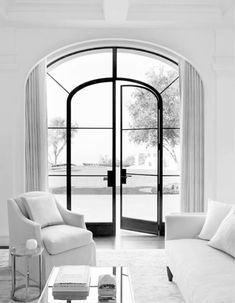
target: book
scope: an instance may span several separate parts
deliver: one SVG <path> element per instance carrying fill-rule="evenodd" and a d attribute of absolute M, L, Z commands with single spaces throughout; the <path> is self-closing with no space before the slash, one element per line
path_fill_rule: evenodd
<path fill-rule="evenodd" d="M 90 270 L 89 266 L 80 266 L 76 265 L 74 266 L 61 266 L 57 275 L 55 281 L 53 285 L 52 292 L 54 297 L 68 297 L 75 298 L 79 297 L 83 298 L 88 296 L 89 294 L 90 276 Z"/>

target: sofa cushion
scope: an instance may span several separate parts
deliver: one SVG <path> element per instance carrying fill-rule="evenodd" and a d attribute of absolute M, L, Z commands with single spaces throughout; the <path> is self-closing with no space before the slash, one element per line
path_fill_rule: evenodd
<path fill-rule="evenodd" d="M 198 237 L 205 240 L 209 240 L 213 237 L 217 230 L 220 224 L 229 212 L 232 206 L 228 204 L 222 203 L 217 201 L 209 200 L 208 203 L 208 209 L 206 219 L 202 229 Z"/>
<path fill-rule="evenodd" d="M 26 196 L 22 197 L 30 219 L 38 223 L 43 227 L 58 224 L 63 224 L 64 222 L 62 217 L 57 207 L 56 202 L 54 198 L 51 194 L 47 194 L 32 196 Z"/>
<path fill-rule="evenodd" d="M 45 247 L 49 254 L 53 255 L 57 254 L 73 249 L 90 244 L 92 240 L 92 233 L 88 230 L 72 226 L 66 225 L 57 225 L 46 227 L 42 229 L 42 236 Z"/>
<path fill-rule="evenodd" d="M 172 240 L 166 241 L 166 250 L 168 266 L 169 266 L 173 274 L 173 279 L 179 287 L 183 295 L 186 302 L 191 303 L 235 303 L 235 259 L 224 253 L 209 246 L 207 241 L 196 239 L 182 239 L 178 240 Z"/>
<path fill-rule="evenodd" d="M 226 217 L 222 222 L 219 227 L 216 233 L 208 243 L 209 245 L 213 247 L 229 254 L 235 258 L 235 210 L 233 207 Z"/>

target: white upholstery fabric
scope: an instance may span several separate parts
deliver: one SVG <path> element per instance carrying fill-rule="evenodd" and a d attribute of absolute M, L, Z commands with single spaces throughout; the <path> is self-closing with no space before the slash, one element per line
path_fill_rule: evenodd
<path fill-rule="evenodd" d="M 78 248 L 63 252 L 59 254 L 53 255 L 48 254 L 47 250 L 45 249 L 44 248 L 43 257 L 43 277 L 44 283 L 49 276 L 53 267 L 55 266 L 66 265 L 88 265 L 95 266 L 96 264 L 96 250 L 95 243 L 93 240 L 89 245 L 83 246 Z"/>
<path fill-rule="evenodd" d="M 213 237 L 217 230 L 219 226 L 231 209 L 232 206 L 228 204 L 222 203 L 217 201 L 209 200 L 208 203 L 208 207 L 206 219 L 203 227 L 199 235 L 199 238 L 207 240 L 209 240 Z"/>
<path fill-rule="evenodd" d="M 45 247 L 46 248 L 48 253 L 52 255 L 58 254 L 62 252 L 66 251 L 83 246 L 89 245 L 91 243 L 92 239 L 92 233 L 89 231 L 85 229 L 77 227 L 66 225 L 55 225 L 57 226 L 52 226 L 46 227 L 42 229 L 42 236 Z"/>
<path fill-rule="evenodd" d="M 90 238 L 92 234 L 88 232 L 90 241 L 88 244 L 64 251 L 60 253 L 52 255 L 48 253 L 47 249 L 44 244 L 42 233 L 43 230 L 39 224 L 27 218 L 25 212 L 21 210 L 16 201 L 21 201 L 22 197 L 39 197 L 48 195 L 48 193 L 42 192 L 28 192 L 30 193 L 25 193 L 15 199 L 8 200 L 8 211 L 9 233 L 9 248 L 25 244 L 27 239 L 36 239 L 39 245 L 44 247 L 42 264 L 43 268 L 42 275 L 43 283 L 45 283 L 51 271 L 54 266 L 69 265 L 75 264 L 76 265 L 96 265 L 96 250 L 94 241 Z M 80 214 L 74 213 L 65 209 L 60 205 L 58 209 L 66 225 L 82 229 L 86 232 L 86 227 L 84 221 L 84 216 Z M 37 262 L 32 262 L 32 267 L 30 267 L 30 275 L 33 280 L 38 281 L 38 266 Z M 24 258 L 20 258 L 17 262 L 17 268 L 20 272 L 25 273 L 25 269 Z M 79 244 L 86 243 L 82 235 L 82 239 Z M 60 225 L 56 225 L 54 228 L 58 227 Z M 54 231 L 53 235 L 55 236 L 56 232 Z M 60 233 L 58 231 L 57 236 L 58 237 Z M 69 233 L 67 237 L 71 237 Z M 50 242 L 54 242 L 52 238 Z"/>
<path fill-rule="evenodd" d="M 172 214 L 166 215 L 165 220 L 166 231 L 165 234 L 166 240 L 180 239 L 197 238 L 199 233 L 200 232 L 205 221 L 206 215 L 207 214 L 201 213 L 175 213 L 177 214 Z"/>
<path fill-rule="evenodd" d="M 52 195 L 48 193 L 47 195 L 28 197 L 21 198 L 24 202 L 26 208 L 29 215 L 30 219 L 38 223 L 43 227 L 58 224 L 63 224 L 64 222 L 62 217 L 58 209 L 55 201 Z"/>
<path fill-rule="evenodd" d="M 235 262 L 234 258 L 207 245 L 207 241 L 196 239 L 179 239 L 175 240 L 166 241 L 167 262 L 173 274 L 173 279 L 179 287 L 187 303 L 235 303 Z"/>
<path fill-rule="evenodd" d="M 229 254 L 235 258 L 235 209 L 233 208 L 232 208 L 229 213 L 222 222 L 219 227 L 216 233 L 208 243 L 211 246 Z"/>
<path fill-rule="evenodd" d="M 177 284 L 184 298 L 187 303 L 235 303 L 235 259 L 229 255 L 209 246 L 208 241 L 199 239 L 195 236 L 197 232 L 203 225 L 205 219 L 205 215 L 197 214 L 183 214 L 173 215 L 175 214 L 166 216 L 166 232 L 167 230 L 166 249 L 167 265 L 170 269 L 173 275 L 173 279 Z"/>

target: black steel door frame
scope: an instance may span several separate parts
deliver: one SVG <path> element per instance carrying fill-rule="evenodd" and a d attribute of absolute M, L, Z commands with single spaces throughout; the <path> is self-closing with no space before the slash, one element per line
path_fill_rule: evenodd
<path fill-rule="evenodd" d="M 122 77 L 117 77 L 117 49 L 138 51 L 160 57 L 176 65 L 178 65 L 176 61 L 161 54 L 155 52 L 133 47 L 109 46 L 105 47 L 99 47 L 81 50 L 70 53 L 56 59 L 49 63 L 47 67 L 49 67 L 61 60 L 77 54 L 91 51 L 108 49 L 112 50 L 112 77 L 108 77 L 90 80 L 90 81 L 83 83 L 72 90 L 68 95 L 66 108 L 67 112 L 66 132 L 67 138 L 67 154 L 66 177 L 66 183 L 67 187 L 66 191 L 67 197 L 67 208 L 71 211 L 71 102 L 74 95 L 84 88 L 95 84 L 108 82 L 112 83 L 113 123 L 112 122 L 113 137 L 112 141 L 113 147 L 112 155 L 113 159 L 112 164 L 112 171 L 110 175 L 112 180 L 108 180 L 112 183 L 112 194 L 113 192 L 112 202 L 113 212 L 112 210 L 113 222 L 111 223 L 87 223 L 88 228 L 94 232 L 94 235 L 116 235 L 116 136 L 116 97 L 117 81 L 124 81 L 142 86 L 152 92 L 158 100 L 159 110 L 161 112 L 159 121 L 161 121 L 161 126 L 163 120 L 162 113 L 162 99 L 161 94 L 152 86 L 144 82 L 134 79 Z M 158 158 L 159 181 L 157 185 L 158 189 L 157 208 L 157 218 L 158 234 L 164 234 L 164 224 L 162 221 L 162 196 L 163 190 L 162 175 L 163 175 L 162 166 L 163 132 L 162 125 L 158 130 L 158 134 L 161 142 L 158 146 L 159 157 Z"/>
<path fill-rule="evenodd" d="M 117 81 L 128 82 L 144 87 L 154 94 L 158 101 L 159 117 L 159 122 L 162 126 L 162 99 L 160 94 L 155 88 L 148 84 L 141 81 L 129 78 L 117 77 L 114 73 L 114 77 L 96 79 L 83 83 L 72 90 L 69 95 L 67 99 L 67 126 L 66 124 L 67 146 L 66 183 L 67 187 L 67 208 L 71 211 L 72 186 L 71 177 L 72 179 L 71 168 L 71 107 L 72 99 L 76 93 L 85 88 L 92 85 L 103 83 L 113 83 L 112 88 L 113 92 L 112 96 L 113 98 L 112 102 L 113 106 L 113 121 L 112 125 L 113 135 L 112 142 L 113 146 L 112 155 L 112 174 L 107 175 L 109 184 L 112 188 L 112 223 L 103 223 L 105 222 L 91 223 L 87 224 L 87 227 L 96 235 L 116 235 L 116 91 Z M 156 234 L 158 233 L 162 223 L 162 182 L 160 177 L 157 185 L 158 187 L 158 202 L 157 200 L 158 218 L 157 229 Z M 158 131 L 159 140 L 162 142 L 162 127 L 160 127 Z M 160 175 L 158 176 L 162 176 L 162 162 L 161 160 L 158 164 L 160 171 L 159 170 Z M 162 144 L 160 144 L 160 155 L 159 159 L 162 159 Z M 99 175 L 100 177 L 104 176 Z"/>
<path fill-rule="evenodd" d="M 120 86 L 120 145 L 120 204 L 120 222 L 121 228 L 134 231 L 156 234 L 161 234 L 162 226 L 162 205 L 163 183 L 162 177 L 163 167 L 163 119 L 162 104 L 162 100 L 161 96 L 156 90 L 154 91 L 145 85 L 125 84 Z M 131 175 L 142 175 L 140 174 L 133 174 L 131 173 L 127 175 L 125 169 L 123 169 L 123 91 L 125 87 L 132 87 L 144 89 L 148 91 L 153 94 L 156 99 L 157 103 L 157 142 L 157 175 L 143 174 L 145 176 L 152 176 L 157 177 L 157 185 L 156 183 L 157 191 L 157 206 L 156 221 L 148 221 L 140 219 L 136 219 L 128 217 L 123 217 L 123 184 L 127 184 L 126 183 L 127 178 Z"/>

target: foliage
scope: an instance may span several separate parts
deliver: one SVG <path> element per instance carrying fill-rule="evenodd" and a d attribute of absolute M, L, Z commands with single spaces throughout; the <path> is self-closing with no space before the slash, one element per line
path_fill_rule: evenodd
<path fill-rule="evenodd" d="M 98 164 L 102 166 L 110 166 L 111 168 L 112 164 L 112 159 L 107 155 L 103 155 L 105 156 L 101 156 L 101 157 Z M 128 167 L 134 165 L 135 160 L 134 156 L 129 156 L 123 159 L 123 164 L 122 162 L 123 167 Z M 120 161 L 118 158 L 116 161 L 116 166 L 119 167 L 120 165 Z"/>
<path fill-rule="evenodd" d="M 60 129 L 65 127 L 66 126 L 65 121 L 66 120 L 61 117 L 56 117 L 51 120 L 51 125 L 55 126 L 53 127 L 58 127 L 58 129 L 54 129 L 49 131 L 48 137 L 49 157 L 49 163 L 54 166 L 58 165 L 58 158 L 62 151 L 66 145 L 67 139 L 66 133 L 66 129 Z M 77 129 L 71 129 L 71 137 L 72 139 L 77 132 Z M 74 124 L 73 127 L 77 127 L 77 124 Z"/>
<path fill-rule="evenodd" d="M 112 159 L 107 155 L 103 155 L 105 156 L 101 156 L 98 164 L 102 166 L 110 166 L 111 168 L 112 164 Z"/>
<path fill-rule="evenodd" d="M 144 89 L 137 88 L 132 95 L 134 102 L 130 102 L 127 106 L 131 120 L 130 124 L 130 128 L 157 128 L 157 120 L 158 104 L 156 99 L 152 93 Z M 179 127 L 180 121 L 179 113 L 180 111 L 179 86 L 173 84 L 162 94 L 163 102 L 163 119 L 164 127 Z M 164 70 L 164 68 L 160 68 L 158 74 L 154 69 L 147 73 L 148 83 L 154 87 L 161 93 L 177 76 L 176 70 Z M 147 130 L 129 131 L 129 136 L 130 140 L 138 144 L 146 143 L 146 147 L 155 147 L 157 144 L 157 132 L 154 130 Z M 179 143 L 179 134 L 177 129 L 165 129 L 163 137 L 163 146 L 170 154 L 176 163 L 178 162 L 176 157 L 175 148 Z"/>

